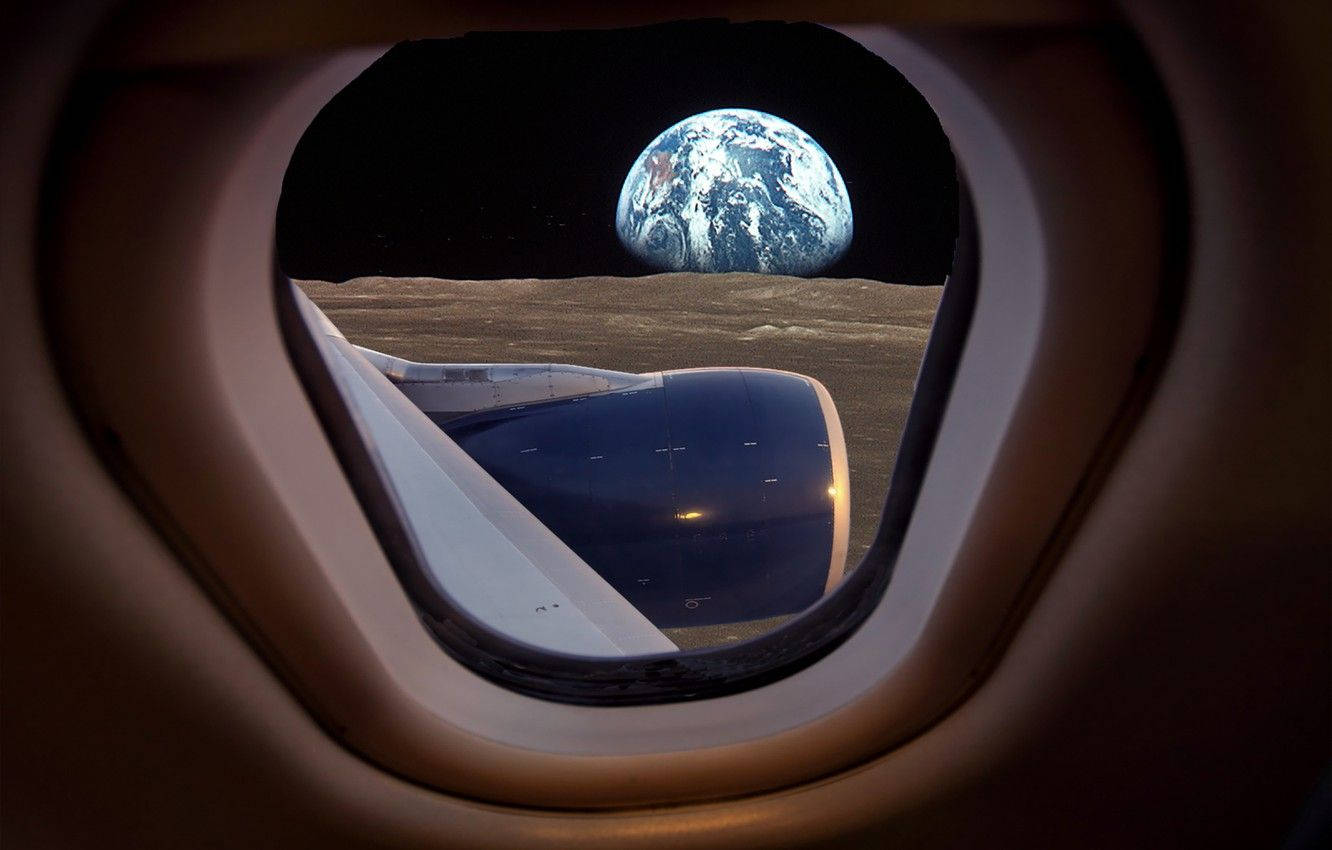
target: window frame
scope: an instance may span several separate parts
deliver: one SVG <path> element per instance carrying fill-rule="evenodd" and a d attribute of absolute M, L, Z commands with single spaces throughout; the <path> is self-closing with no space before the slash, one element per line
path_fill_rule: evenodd
<path fill-rule="evenodd" d="M 891 585 L 861 626 L 819 661 L 765 686 L 704 701 L 599 708 L 532 699 L 477 676 L 448 657 L 419 628 L 286 358 L 272 294 L 271 224 L 286 158 L 318 107 L 377 55 L 374 51 L 245 67 L 189 67 L 101 77 L 72 100 L 46 191 L 60 228 L 44 233 L 43 276 L 55 279 L 45 314 L 66 392 L 104 464 L 270 667 L 335 738 L 377 764 L 422 784 L 478 800 L 564 808 L 646 805 L 733 796 L 807 782 L 880 756 L 954 709 L 987 673 L 1096 488 L 1100 472 L 1140 410 L 1169 344 L 1179 279 L 1161 246 L 1182 227 L 1143 115 L 1106 36 L 1096 29 L 907 36 L 863 27 L 855 37 L 889 59 L 935 105 L 972 185 L 982 257 L 974 319 Z M 1060 170 L 1078 150 L 1066 124 L 1046 121 L 1045 110 L 1080 108 L 1088 90 L 1099 94 L 1077 129 L 1146 149 L 1146 156 Z M 127 233 L 90 232 L 77 213 L 84 203 L 119 212 Z M 1109 202 L 1129 229 L 1107 253 L 1093 213 Z M 1075 382 L 1058 365 L 1091 352 Z M 159 216 L 157 197 L 180 199 Z M 190 162 L 191 169 L 162 169 L 162 162 Z M 89 242 L 105 251 L 61 251 Z M 1109 323 L 1114 340 L 1094 333 Z"/>

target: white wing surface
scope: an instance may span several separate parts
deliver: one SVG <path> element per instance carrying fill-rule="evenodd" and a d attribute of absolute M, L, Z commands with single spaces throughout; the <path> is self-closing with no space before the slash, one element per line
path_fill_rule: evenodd
<path fill-rule="evenodd" d="M 425 559 L 429 577 L 439 590 L 477 618 L 509 636 L 545 649 L 589 656 L 632 655 L 674 651 L 678 647 L 477 464 L 354 347 L 302 292 L 294 292 L 326 363 L 403 508 L 406 521 Z"/>

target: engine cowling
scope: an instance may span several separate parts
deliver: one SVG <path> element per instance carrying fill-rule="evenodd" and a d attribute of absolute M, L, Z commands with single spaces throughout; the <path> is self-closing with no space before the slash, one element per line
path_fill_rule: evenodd
<path fill-rule="evenodd" d="M 745 367 L 656 372 L 625 388 L 490 409 L 459 416 L 434 415 L 443 430 L 505 488 L 660 629 L 740 622 L 796 612 L 815 602 L 842 577 L 846 555 L 849 513 L 846 453 L 836 408 L 819 381 L 792 373 Z"/>

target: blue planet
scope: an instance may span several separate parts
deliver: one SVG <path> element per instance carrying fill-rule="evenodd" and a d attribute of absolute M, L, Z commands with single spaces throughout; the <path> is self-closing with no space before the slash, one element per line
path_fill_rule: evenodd
<path fill-rule="evenodd" d="M 617 237 L 630 252 L 649 265 L 663 270 L 709 272 L 742 271 L 810 276 L 819 273 L 841 257 L 851 243 L 854 217 L 843 178 L 825 150 L 803 130 L 776 116 L 752 109 L 728 108 L 705 112 L 678 122 L 661 133 L 644 149 L 626 176 L 617 205 Z"/>

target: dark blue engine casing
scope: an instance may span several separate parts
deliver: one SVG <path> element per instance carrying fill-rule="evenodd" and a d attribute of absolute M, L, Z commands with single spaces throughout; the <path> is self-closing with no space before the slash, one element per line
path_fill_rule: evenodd
<path fill-rule="evenodd" d="M 843 567 L 835 556 L 836 458 L 830 446 L 828 416 L 833 418 L 840 449 L 840 428 L 811 380 L 791 373 L 734 368 L 665 372 L 659 385 L 490 410 L 440 422 L 442 429 L 529 510 L 659 628 L 713 625 L 794 613 L 818 600 Z"/>

